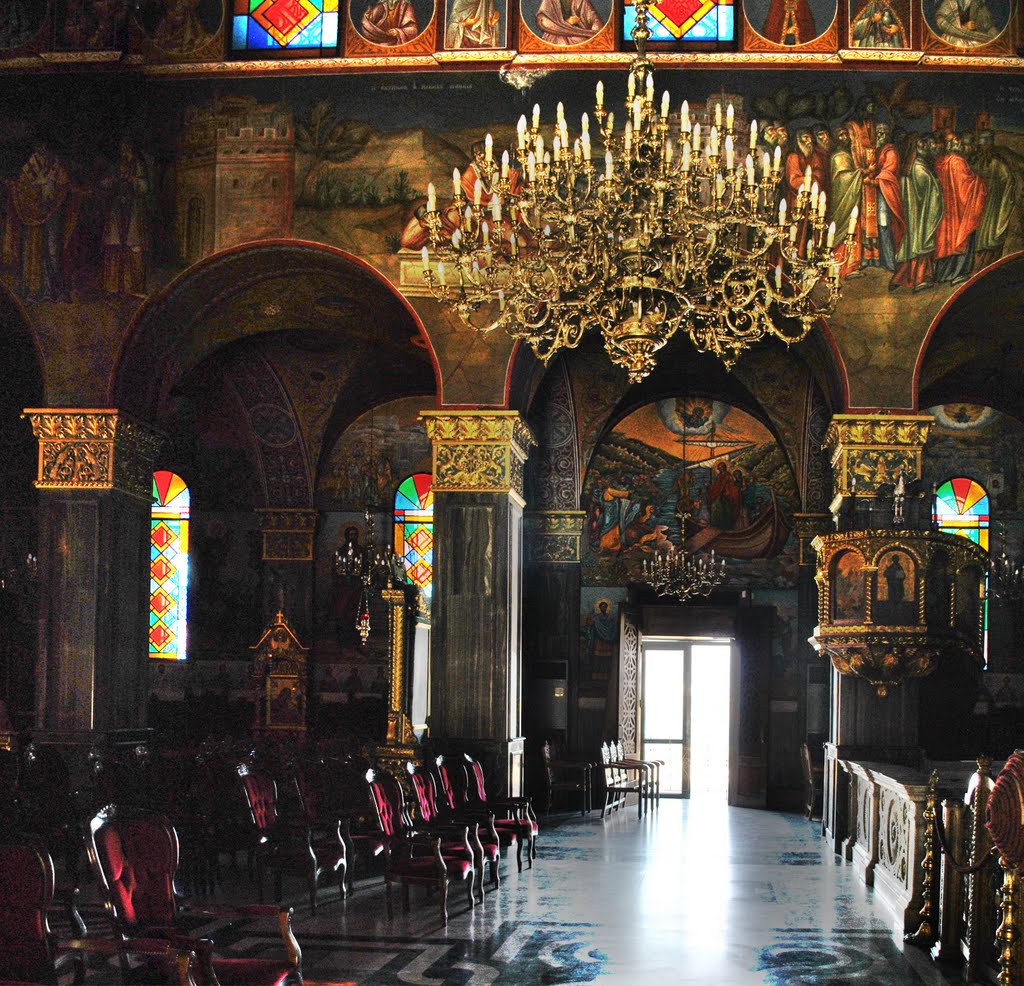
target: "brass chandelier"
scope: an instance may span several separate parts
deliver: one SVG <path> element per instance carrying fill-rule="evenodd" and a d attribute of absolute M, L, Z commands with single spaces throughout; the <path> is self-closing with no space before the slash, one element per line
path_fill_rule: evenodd
<path fill-rule="evenodd" d="M 500 327 L 527 343 L 544 363 L 561 350 L 578 346 L 589 328 L 600 328 L 609 357 L 637 383 L 654 368 L 656 352 L 682 328 L 699 351 L 715 353 L 729 368 L 747 346 L 769 335 L 791 344 L 805 337 L 817 319 L 832 314 L 841 295 L 834 224 L 826 225 L 826 195 L 816 187 L 809 166 L 792 208 L 780 196 L 782 165 L 780 149 L 755 161 L 758 129 L 753 120 L 748 137 L 735 133 L 733 108 L 716 105 L 713 122 L 692 120 L 687 102 L 673 115 L 667 90 L 655 104 L 653 66 L 645 54 L 648 39 L 647 2 L 638 0 L 632 37 L 637 49 L 628 72 L 625 120 L 616 128 L 615 114 L 605 110 L 603 83 L 597 82 L 594 117 L 583 114 L 578 137 L 570 134 L 561 102 L 550 138 L 541 132 L 539 105 L 518 121 L 518 148 L 496 160 L 490 134 L 470 201 L 455 170 L 452 205 L 439 211 L 434 186 L 429 186 L 426 219 L 431 245 L 422 249 L 423 278 L 433 297 L 484 333 Z M 852 216 L 847 241 L 852 241 L 857 215 Z"/>
<path fill-rule="evenodd" d="M 726 571 L 724 558 L 716 562 L 713 548 L 709 554 L 688 554 L 682 544 L 678 549 L 672 544 L 667 551 L 655 553 L 652 557 L 645 558 L 642 567 L 643 581 L 649 585 L 660 595 L 673 597 L 681 602 L 694 597 L 707 597 L 724 579 Z M 685 538 L 685 526 L 690 514 L 681 514 L 680 519 L 681 529 Z"/>

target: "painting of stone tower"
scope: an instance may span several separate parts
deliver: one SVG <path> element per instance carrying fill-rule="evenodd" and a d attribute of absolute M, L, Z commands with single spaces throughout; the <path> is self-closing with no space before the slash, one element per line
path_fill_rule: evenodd
<path fill-rule="evenodd" d="M 254 97 L 216 97 L 211 105 L 187 109 L 176 164 L 176 203 L 175 238 L 180 255 L 188 265 L 225 248 L 253 240 L 291 236 L 294 201 L 295 159 L 293 113 L 285 103 L 259 104 Z"/>

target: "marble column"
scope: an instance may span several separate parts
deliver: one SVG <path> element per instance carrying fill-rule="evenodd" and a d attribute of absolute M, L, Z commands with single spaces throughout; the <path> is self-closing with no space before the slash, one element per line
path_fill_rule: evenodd
<path fill-rule="evenodd" d="M 148 639 L 150 520 L 153 463 L 159 447 L 158 435 L 115 409 L 49 408 L 25 410 L 39 444 L 38 472 L 35 485 L 39 492 L 40 537 L 39 558 L 40 635 L 37 674 L 36 727 L 48 731 L 85 731 L 137 727 L 145 724 Z"/>
<path fill-rule="evenodd" d="M 526 514 L 527 552 L 527 583 L 525 587 L 524 646 L 527 664 L 524 671 L 533 691 L 526 703 L 527 730 L 539 742 L 563 732 L 569 749 L 575 750 L 574 741 L 578 734 L 578 710 L 580 631 L 581 544 L 585 512 L 564 510 L 538 510 Z M 556 673 L 563 665 L 565 673 Z"/>
<path fill-rule="evenodd" d="M 431 706 L 428 718 L 431 748 L 439 752 L 470 751 L 484 763 L 490 788 L 496 795 L 520 793 L 523 767 L 521 708 L 521 629 L 523 517 L 523 467 L 533 441 L 528 427 L 516 411 L 435 411 L 421 414 L 433 448 L 434 532 L 434 586 L 431 647 Z"/>

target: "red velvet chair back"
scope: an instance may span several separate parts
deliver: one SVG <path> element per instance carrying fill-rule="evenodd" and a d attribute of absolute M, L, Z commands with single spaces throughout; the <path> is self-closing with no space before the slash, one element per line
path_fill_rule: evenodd
<path fill-rule="evenodd" d="M 416 800 L 416 806 L 421 820 L 426 824 L 430 824 L 436 821 L 439 815 L 434 782 L 429 773 L 411 761 L 406 763 L 406 770 L 410 778 Z"/>
<path fill-rule="evenodd" d="M 464 755 L 466 763 L 466 770 L 468 781 L 468 801 L 486 805 L 487 801 L 487 796 L 482 765 L 468 753 Z"/>
<path fill-rule="evenodd" d="M 406 827 L 404 796 L 399 782 L 390 774 L 369 769 L 366 776 L 369 785 L 372 802 L 383 834 L 389 837 L 400 834 Z"/>
<path fill-rule="evenodd" d="M 172 926 L 175 920 L 175 902 L 173 882 L 179 859 L 178 838 L 169 821 L 162 816 L 133 812 L 120 813 L 116 810 L 100 812 L 90 823 L 89 854 L 114 921 L 122 933 L 136 933 L 145 929 Z"/>
<path fill-rule="evenodd" d="M 262 832 L 273 827 L 277 820 L 277 784 L 269 774 L 247 768 L 240 776 L 254 824 Z"/>
<path fill-rule="evenodd" d="M 464 808 L 467 802 L 467 788 L 468 784 L 465 766 L 463 760 L 441 755 L 437 757 L 435 763 L 435 776 L 437 783 L 436 788 L 442 804 L 454 811 Z"/>
<path fill-rule="evenodd" d="M 32 845 L 0 845 L 0 983 L 56 982 L 50 934 L 46 914 L 54 894 L 54 870 L 52 861 L 46 852 Z"/>

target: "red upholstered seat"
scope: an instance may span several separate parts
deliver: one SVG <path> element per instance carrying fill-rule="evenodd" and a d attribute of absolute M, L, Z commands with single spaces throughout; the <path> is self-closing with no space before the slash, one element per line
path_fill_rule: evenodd
<path fill-rule="evenodd" d="M 254 852 L 260 900 L 263 900 L 263 875 L 268 867 L 275 872 L 275 900 L 281 901 L 283 872 L 286 868 L 298 870 L 306 879 L 312 913 L 316 912 L 318 879 L 325 875 L 333 875 L 337 879 L 341 897 L 346 895 L 347 854 L 339 819 L 335 819 L 332 827 L 314 839 L 314 832 L 308 824 L 287 822 L 279 817 L 276 783 L 270 775 L 243 764 L 238 769 L 253 823 Z"/>
<path fill-rule="evenodd" d="M 210 941 L 191 938 L 178 924 L 178 905 L 173 883 L 179 857 L 177 837 L 166 817 L 108 806 L 90 822 L 87 849 L 114 932 L 127 942 L 128 938 L 165 939 L 180 949 L 196 952 L 198 969 L 203 980 L 259 986 L 281 986 L 290 980 L 301 984 L 301 953 L 291 929 L 291 910 L 269 905 L 249 905 L 238 908 L 193 909 L 189 913 L 217 917 L 276 918 L 285 949 L 285 957 L 274 959 L 223 959 L 213 956 Z M 170 978 L 176 972 L 165 968 L 162 974 Z"/>
<path fill-rule="evenodd" d="M 478 857 L 471 846 L 469 828 L 464 826 L 459 831 L 446 827 L 444 837 L 419 835 L 414 828 L 405 804 L 404 792 L 397 779 L 388 773 L 369 770 L 366 776 L 370 791 L 370 801 L 377 814 L 381 830 L 387 840 L 386 863 L 387 908 L 389 918 L 393 917 L 392 886 L 396 881 L 402 885 L 404 910 L 409 910 L 409 884 L 430 886 L 438 889 L 442 920 L 447 923 L 447 887 L 452 878 L 465 882 L 470 907 L 475 906 L 474 889 L 477 870 L 476 861 Z"/>

